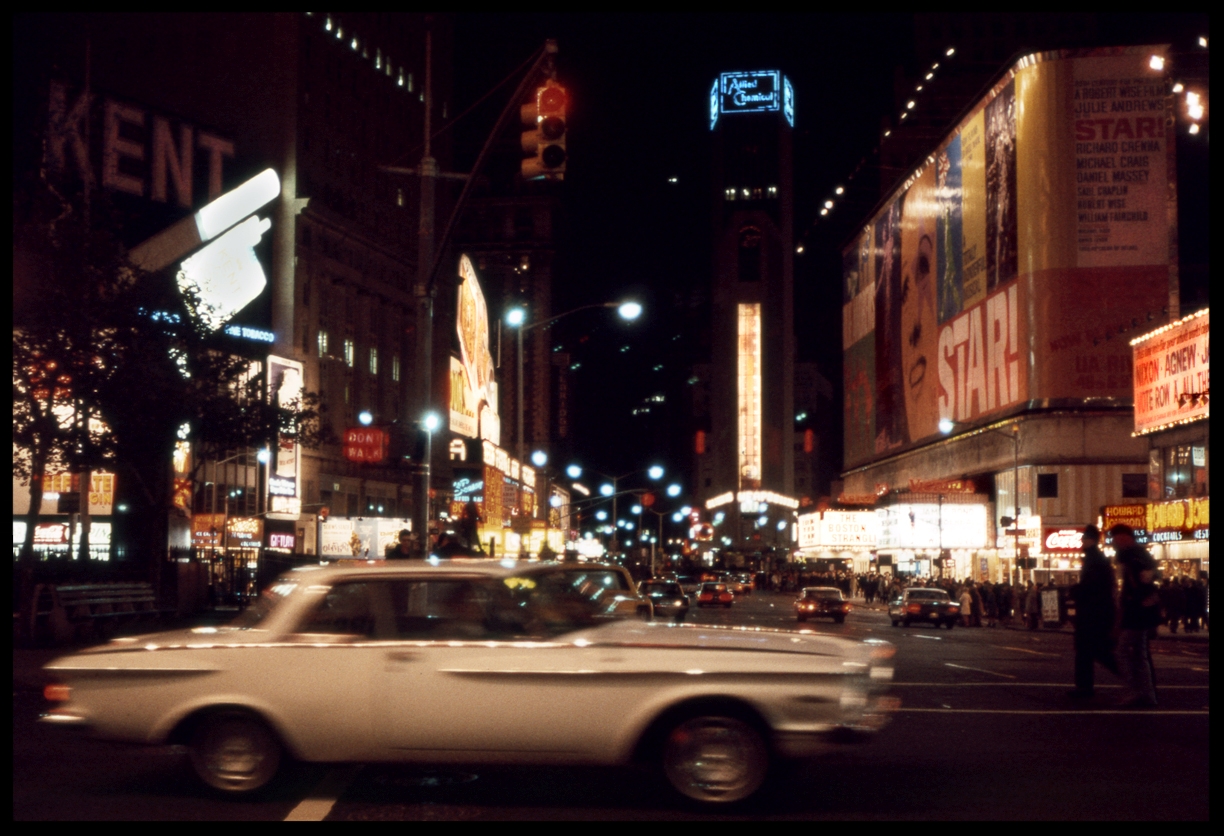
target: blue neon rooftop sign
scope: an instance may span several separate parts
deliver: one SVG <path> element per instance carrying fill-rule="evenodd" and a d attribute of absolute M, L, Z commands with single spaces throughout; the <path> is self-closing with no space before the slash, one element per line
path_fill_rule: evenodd
<path fill-rule="evenodd" d="M 716 126 L 719 115 L 724 114 L 782 111 L 789 125 L 794 126 L 794 91 L 790 81 L 778 71 L 730 72 L 721 74 L 710 91 L 710 129 Z"/>

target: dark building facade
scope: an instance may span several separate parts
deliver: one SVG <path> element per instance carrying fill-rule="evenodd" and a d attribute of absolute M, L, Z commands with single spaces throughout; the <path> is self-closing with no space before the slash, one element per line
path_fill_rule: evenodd
<path fill-rule="evenodd" d="M 794 89 L 780 71 L 723 73 L 711 91 L 710 116 L 714 147 L 713 198 L 714 204 L 711 363 L 709 367 L 709 427 L 704 453 L 698 456 L 698 497 L 710 511 L 722 514 L 715 535 L 718 547 L 750 551 L 778 545 L 779 530 L 788 536 L 794 491 L 794 366 L 792 136 L 794 113 Z"/>
<path fill-rule="evenodd" d="M 452 22 L 445 16 L 398 14 L 255 13 L 182 15 L 40 15 L 20 20 L 15 132 L 28 128 L 49 136 L 47 164 L 76 168 L 122 204 L 130 223 L 122 234 L 130 247 L 268 168 L 277 172 L 281 195 L 260 212 L 272 225 L 254 251 L 267 274 L 267 288 L 232 319 L 256 344 L 243 347 L 270 376 L 286 374 L 320 396 L 336 443 L 292 453 L 271 469 L 285 478 L 273 486 L 254 448 L 231 450 L 195 469 L 197 482 L 173 530 L 172 545 L 192 545 L 192 516 L 241 515 L 260 520 L 257 548 L 320 554 L 323 508 L 335 523 L 346 518 L 409 518 L 415 500 L 410 473 L 397 467 L 347 461 L 339 442 L 367 411 L 375 427 L 390 428 L 427 405 L 413 402 L 414 381 L 428 374 L 434 404 L 444 404 L 450 331 L 434 329 L 433 370 L 419 369 L 416 339 L 420 179 L 385 170 L 419 163 L 425 126 L 426 76 L 431 79 L 434 126 L 446 119 L 450 111 Z M 453 319 L 455 270 L 443 268 L 437 293 L 439 316 Z M 456 191 L 445 184 L 438 186 L 437 216 L 446 217 Z M 451 162 L 446 137 L 434 142 L 433 155 L 444 170 Z M 360 551 L 380 548 L 374 535 L 361 537 Z M 432 73 L 426 67 L 426 31 L 432 42 Z"/>

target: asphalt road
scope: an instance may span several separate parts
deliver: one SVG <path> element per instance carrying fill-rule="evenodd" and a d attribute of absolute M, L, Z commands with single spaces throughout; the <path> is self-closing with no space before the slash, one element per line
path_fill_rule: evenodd
<path fill-rule="evenodd" d="M 1153 642 L 1161 707 L 1154 710 L 1120 709 L 1121 684 L 1100 670 L 1097 699 L 1084 705 L 1067 698 L 1072 665 L 1070 632 L 1045 630 L 892 628 L 884 612 L 858 606 L 843 625 L 819 621 L 796 624 L 787 595 L 758 593 L 741 599 L 729 610 L 692 610 L 689 622 L 811 629 L 856 638 L 884 638 L 898 646 L 893 690 L 903 703 L 890 725 L 873 742 L 845 749 L 824 760 L 780 769 L 762 795 L 740 809 L 710 813 L 675 801 L 650 772 L 624 769 L 512 768 L 458 770 L 380 765 L 337 767 L 295 764 L 273 790 L 247 801 L 219 798 L 196 785 L 181 750 L 128 748 L 74 737 L 34 722 L 41 705 L 35 668 L 50 652 L 14 651 L 14 820 L 106 820 L 577 820 L 832 819 L 836 820 L 1047 819 L 1208 819 L 1209 642 L 1163 639 Z"/>

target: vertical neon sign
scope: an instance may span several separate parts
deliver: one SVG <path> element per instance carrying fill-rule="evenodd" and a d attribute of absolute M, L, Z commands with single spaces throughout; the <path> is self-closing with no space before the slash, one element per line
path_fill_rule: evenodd
<path fill-rule="evenodd" d="M 740 303 L 738 308 L 738 413 L 739 467 L 739 485 L 741 489 L 759 487 L 761 476 L 762 434 L 761 427 L 762 413 L 761 392 L 761 312 L 759 303 Z"/>

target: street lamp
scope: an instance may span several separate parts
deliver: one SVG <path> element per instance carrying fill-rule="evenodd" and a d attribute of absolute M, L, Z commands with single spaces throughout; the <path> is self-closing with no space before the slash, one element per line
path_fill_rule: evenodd
<path fill-rule="evenodd" d="M 979 430 L 996 433 L 1005 437 L 1012 441 L 1014 449 L 1013 478 L 1013 517 L 1001 517 L 1000 521 L 1005 527 L 1009 519 L 1013 528 L 1013 557 L 1016 562 L 1016 567 L 1019 568 L 1020 547 L 1019 542 L 1019 447 L 1020 439 L 1018 423 L 1012 423 L 1009 430 L 998 427 L 986 427 Z M 941 418 L 938 425 L 941 432 L 946 435 L 951 434 L 955 428 L 968 426 L 948 418 Z M 941 527 L 940 534 L 942 547 L 942 514 L 940 522 Z"/>
<path fill-rule="evenodd" d="M 634 301 L 627 301 L 598 303 L 584 305 L 540 321 L 527 324 L 527 313 L 524 307 L 518 306 L 509 309 L 506 314 L 506 323 L 516 329 L 517 362 L 516 367 L 516 451 L 520 463 L 524 458 L 525 443 L 523 427 L 524 410 L 523 387 L 523 367 L 524 363 L 523 340 L 524 332 L 549 325 L 560 319 L 581 311 L 597 308 L 616 308 L 621 318 L 627 321 L 634 321 L 642 314 L 642 306 Z"/>
<path fill-rule="evenodd" d="M 429 495 L 431 476 L 432 435 L 441 425 L 441 420 L 437 413 L 429 411 L 421 419 L 419 424 L 424 433 L 423 453 L 418 473 L 417 485 L 419 494 L 413 508 L 413 527 L 417 533 L 419 546 L 423 556 L 428 554 L 429 545 L 428 541 Z"/>
<path fill-rule="evenodd" d="M 618 486 L 619 481 L 640 473 L 646 473 L 650 479 L 657 481 L 663 478 L 666 470 L 660 465 L 655 464 L 648 467 L 628 472 L 618 476 L 614 476 L 596 471 L 590 471 L 595 475 L 600 476 L 610 481 L 601 485 L 599 491 L 601 495 L 613 499 L 612 520 L 617 521 L 617 500 L 620 493 Z M 574 463 L 567 467 L 566 473 L 572 478 L 578 478 L 583 474 L 583 469 Z M 617 532 L 613 530 L 610 546 L 613 553 L 619 552 L 619 544 Z"/>

